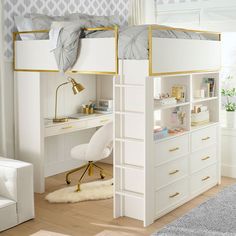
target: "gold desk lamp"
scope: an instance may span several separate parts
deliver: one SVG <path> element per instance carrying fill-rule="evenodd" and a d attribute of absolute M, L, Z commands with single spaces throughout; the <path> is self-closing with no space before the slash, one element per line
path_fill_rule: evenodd
<path fill-rule="evenodd" d="M 84 90 L 85 88 L 81 84 L 76 82 L 74 79 L 70 78 L 68 78 L 68 82 L 65 82 L 59 85 L 56 90 L 55 103 L 55 117 L 53 118 L 53 122 L 56 123 L 63 122 L 67 122 L 68 120 L 68 118 L 67 117 L 63 117 L 59 118 L 57 116 L 57 108 L 58 104 L 57 99 L 58 101 L 58 92 L 59 88 L 65 85 L 70 83 L 72 84 L 72 88 L 74 95 L 75 95 Z"/>

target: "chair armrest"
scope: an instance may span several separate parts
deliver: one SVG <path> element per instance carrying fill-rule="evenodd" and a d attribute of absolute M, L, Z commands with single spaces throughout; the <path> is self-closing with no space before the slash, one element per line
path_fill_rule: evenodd
<path fill-rule="evenodd" d="M 0 195 L 4 197 L 12 200 L 17 203 L 18 223 L 21 223 L 27 220 L 34 218 L 34 202 L 33 179 L 33 168 L 32 164 L 26 163 L 21 161 L 4 158 L 0 158 Z"/>

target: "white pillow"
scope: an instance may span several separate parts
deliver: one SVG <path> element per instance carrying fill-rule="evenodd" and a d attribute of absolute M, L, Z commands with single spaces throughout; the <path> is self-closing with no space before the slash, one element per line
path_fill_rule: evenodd
<path fill-rule="evenodd" d="M 20 16 L 15 16 L 14 18 L 15 24 L 17 28 L 18 32 L 25 31 L 32 31 L 33 29 L 33 23 L 31 19 L 26 17 Z M 21 39 L 24 40 L 35 40 L 36 38 L 34 34 L 20 34 Z"/>

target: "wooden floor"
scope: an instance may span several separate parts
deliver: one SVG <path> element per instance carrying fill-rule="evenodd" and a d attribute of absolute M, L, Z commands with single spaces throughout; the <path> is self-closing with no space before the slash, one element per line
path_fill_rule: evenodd
<path fill-rule="evenodd" d="M 113 206 L 112 199 L 107 200 L 83 202 L 74 204 L 51 204 L 44 200 L 45 195 L 55 190 L 66 186 L 64 183 L 64 174 L 60 174 L 46 179 L 46 194 L 36 194 L 35 195 L 36 218 L 32 220 L 6 231 L 0 234 L 2 236 L 28 236 L 42 230 L 74 236 L 86 236 L 95 235 L 118 236 L 149 235 L 186 213 L 191 209 L 195 207 L 215 194 L 225 187 L 230 185 L 236 183 L 236 179 L 222 178 L 222 184 L 213 188 L 207 192 L 203 194 L 166 215 L 147 228 L 142 228 L 142 222 L 125 217 L 117 219 L 113 219 Z M 102 164 L 103 167 L 112 171 L 112 165 Z M 86 181 L 94 180 L 96 177 L 91 177 Z M 74 180 L 71 184 L 77 184 Z M 75 178 L 79 176 L 75 174 Z M 51 235 L 53 234 L 47 234 L 47 236 Z"/>

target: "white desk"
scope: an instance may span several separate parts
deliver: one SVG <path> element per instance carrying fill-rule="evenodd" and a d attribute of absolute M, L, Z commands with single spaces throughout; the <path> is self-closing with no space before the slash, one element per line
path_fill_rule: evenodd
<path fill-rule="evenodd" d="M 47 120 L 46 118 L 45 123 L 44 136 L 47 137 L 64 134 L 74 132 L 81 130 L 99 127 L 102 126 L 108 122 L 112 120 L 112 114 L 99 114 L 95 113 L 95 114 L 88 115 L 86 116 L 82 116 L 78 119 L 71 119 L 70 118 L 68 122 L 58 123 L 53 123 L 52 120 Z"/>

